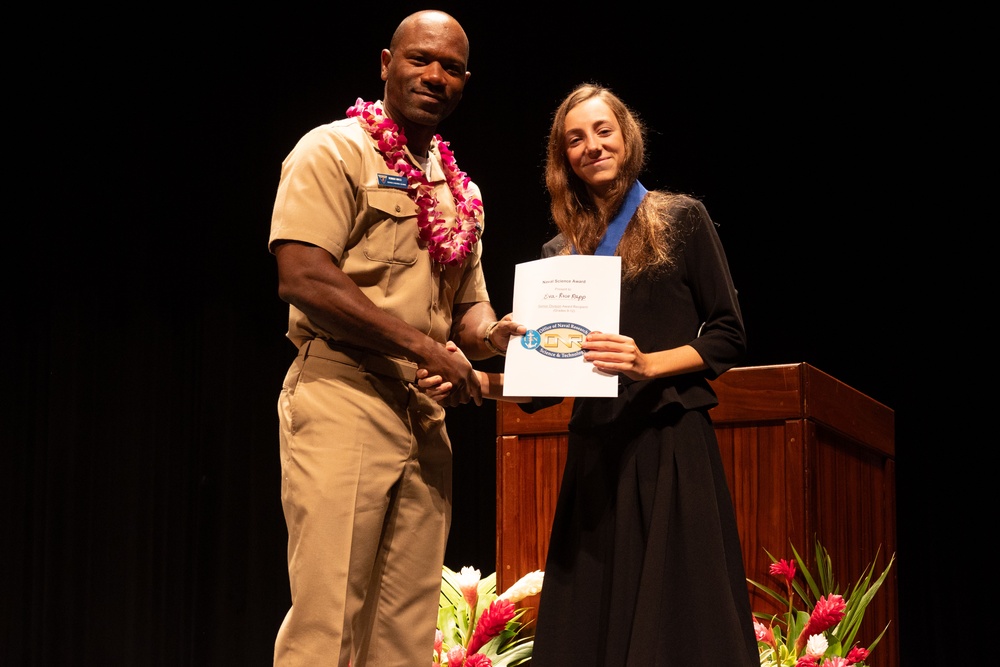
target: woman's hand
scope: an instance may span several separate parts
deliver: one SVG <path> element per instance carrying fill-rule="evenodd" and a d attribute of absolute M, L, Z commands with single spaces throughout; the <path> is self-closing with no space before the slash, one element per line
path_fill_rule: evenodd
<path fill-rule="evenodd" d="M 590 332 L 582 345 L 585 360 L 593 363 L 595 368 L 610 373 L 620 373 L 634 380 L 643 380 L 651 377 L 647 355 L 640 351 L 632 338 L 618 334 L 607 334 L 599 332 Z"/>
<path fill-rule="evenodd" d="M 692 345 L 682 345 L 678 347 L 649 353 L 642 352 L 631 337 L 618 334 L 606 334 L 599 332 L 590 332 L 582 345 L 585 360 L 593 363 L 596 369 L 611 373 L 619 373 L 633 380 L 645 380 L 706 370 L 707 366 L 698 351 Z"/>

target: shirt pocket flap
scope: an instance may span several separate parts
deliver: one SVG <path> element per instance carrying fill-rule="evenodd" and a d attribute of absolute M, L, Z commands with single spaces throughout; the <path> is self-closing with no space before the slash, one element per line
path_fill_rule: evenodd
<path fill-rule="evenodd" d="M 368 206 L 383 212 L 389 217 L 402 218 L 416 216 L 418 211 L 417 206 L 405 191 L 385 189 L 373 189 L 367 191 Z"/>

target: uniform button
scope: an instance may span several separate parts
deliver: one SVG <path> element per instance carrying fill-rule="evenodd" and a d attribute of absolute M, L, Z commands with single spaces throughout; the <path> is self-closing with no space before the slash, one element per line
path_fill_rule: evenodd
<path fill-rule="evenodd" d="M 398 205 L 396 205 L 395 210 L 398 214 L 401 211 L 401 207 Z"/>

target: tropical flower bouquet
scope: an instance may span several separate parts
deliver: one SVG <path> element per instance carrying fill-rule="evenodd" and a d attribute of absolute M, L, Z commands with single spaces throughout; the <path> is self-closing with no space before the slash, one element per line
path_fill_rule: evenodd
<path fill-rule="evenodd" d="M 865 661 L 882 638 L 888 625 L 868 647 L 858 646 L 855 638 L 868 605 L 884 581 L 895 559 L 894 553 L 882 574 L 874 579 L 874 563 L 870 564 L 853 587 L 842 594 L 833 576 L 829 553 L 817 540 L 815 545 L 816 577 L 811 574 L 792 545 L 793 560 L 777 559 L 769 553 L 772 563 L 768 572 L 784 581 L 784 595 L 752 580 L 747 581 L 776 600 L 786 611 L 781 615 L 754 613 L 754 625 L 762 667 L 831 667 L 866 666 Z M 796 610 L 793 591 L 805 606 L 805 610 Z M 800 570 L 803 583 L 795 577 Z"/>
<path fill-rule="evenodd" d="M 533 647 L 533 637 L 519 620 L 527 609 L 516 609 L 514 605 L 526 597 L 538 594 L 542 590 L 543 572 L 536 571 L 524 576 L 502 594 L 496 595 L 496 572 L 482 579 L 480 571 L 470 567 L 463 567 L 459 574 L 444 566 L 432 667 L 511 667 L 522 664 L 530 659 Z"/>

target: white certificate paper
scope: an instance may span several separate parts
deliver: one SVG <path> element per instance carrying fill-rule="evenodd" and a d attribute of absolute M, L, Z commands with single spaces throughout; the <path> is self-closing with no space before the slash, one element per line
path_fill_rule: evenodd
<path fill-rule="evenodd" d="M 511 337 L 505 360 L 504 396 L 617 397 L 617 375 L 599 371 L 583 359 L 582 341 L 590 331 L 618 333 L 620 304 L 621 258 L 617 256 L 561 255 L 515 265 L 512 315 L 515 321 L 526 326 L 528 330 L 524 335 Z"/>

